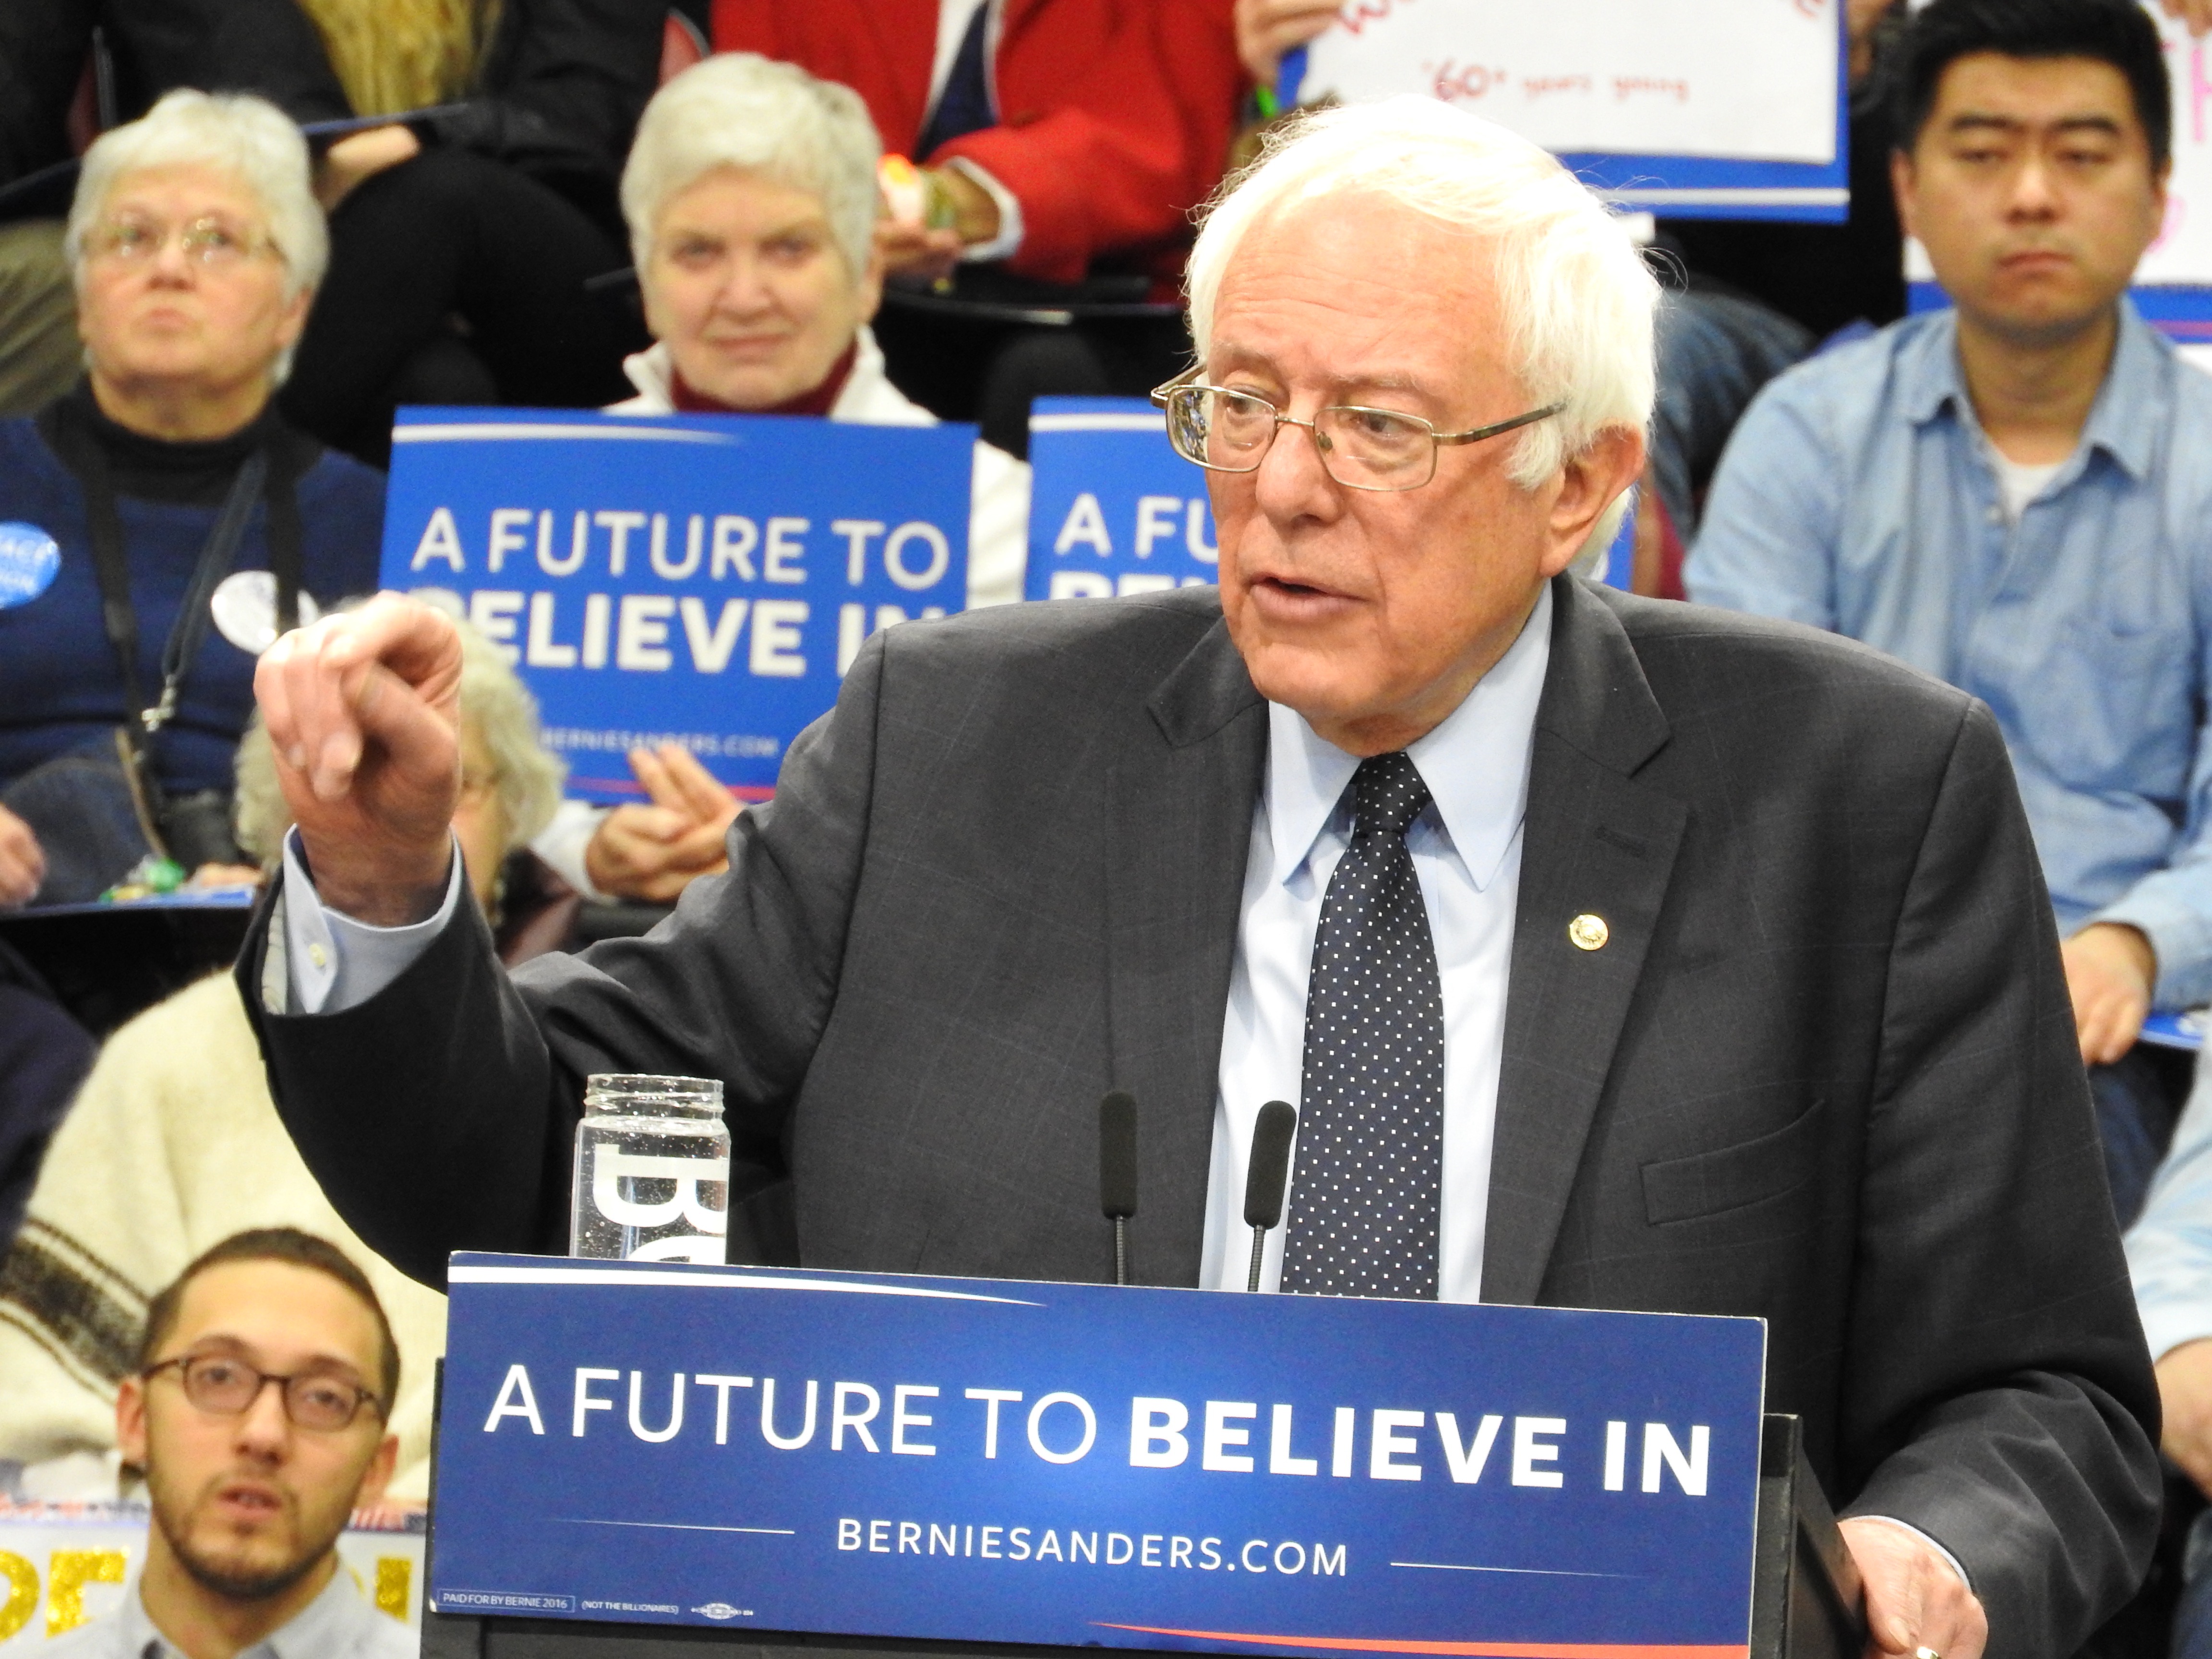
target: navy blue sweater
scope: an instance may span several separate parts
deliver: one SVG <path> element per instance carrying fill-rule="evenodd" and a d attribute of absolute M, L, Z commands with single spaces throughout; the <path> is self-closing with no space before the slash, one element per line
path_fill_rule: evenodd
<path fill-rule="evenodd" d="M 245 443 L 159 446 L 101 421 L 82 388 L 46 416 L 0 422 L 0 534 L 42 531 L 59 546 L 59 568 L 41 594 L 0 610 L 0 787 L 52 757 L 100 740 L 130 717 L 121 672 L 101 624 L 99 586 L 89 548 L 86 489 L 50 442 L 58 414 L 73 419 L 72 434 L 103 442 L 112 465 L 137 628 L 140 690 L 149 701 L 159 695 L 162 651 Z M 376 588 L 385 485 L 382 475 L 287 432 L 277 453 L 297 476 L 304 589 L 323 607 Z M 155 769 L 164 787 L 175 793 L 231 787 L 234 753 L 252 711 L 253 658 L 210 625 L 185 676 L 176 716 L 152 744 Z M 265 506 L 256 505 L 231 569 L 268 569 Z M 268 430 L 258 422 L 246 440 Z"/>

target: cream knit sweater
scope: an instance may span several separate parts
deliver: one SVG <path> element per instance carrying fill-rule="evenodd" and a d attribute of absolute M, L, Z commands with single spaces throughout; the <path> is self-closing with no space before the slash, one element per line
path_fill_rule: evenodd
<path fill-rule="evenodd" d="M 115 1384 L 130 1365 L 148 1302 L 200 1252 L 242 1229 L 286 1224 L 327 1237 L 362 1267 L 383 1304 L 402 1352 L 402 1380 L 392 1425 L 402 1440 L 392 1498 L 420 1500 L 427 1495 L 434 1361 L 444 1352 L 445 1300 L 373 1255 L 334 1211 L 295 1151 L 270 1097 L 258 1050 L 233 981 L 227 973 L 204 979 L 139 1016 L 112 1035 L 47 1152 L 22 1230 L 0 1267 L 0 1457 L 33 1464 L 78 1451 L 105 1455 L 113 1449 Z"/>

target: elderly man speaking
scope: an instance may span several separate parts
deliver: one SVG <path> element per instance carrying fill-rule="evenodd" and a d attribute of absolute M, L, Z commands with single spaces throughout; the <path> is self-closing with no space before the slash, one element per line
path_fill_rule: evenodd
<path fill-rule="evenodd" d="M 452 855 L 458 644 L 441 617 L 392 599 L 291 635 L 264 659 L 258 684 L 299 825 L 283 884 L 241 965 L 287 1123 L 336 1204 L 380 1253 L 435 1282 L 452 1249 L 561 1249 L 582 1077 L 600 1071 L 721 1078 L 734 1141 L 732 1258 L 876 1270 L 1090 1279 L 1111 1273 L 1113 1236 L 1093 1202 L 1100 1092 L 1133 1091 L 1144 1117 L 1133 1275 L 1159 1285 L 1238 1285 L 1236 1193 L 1256 1108 L 1275 1096 L 1302 1108 L 1288 1224 L 1267 1281 L 1280 1290 L 1764 1316 L 1770 1408 L 1796 1413 L 1868 1585 L 1874 1647 L 1894 1654 L 2063 1659 L 2131 1592 L 2155 1522 L 2154 1392 L 2108 1208 L 2049 909 L 1996 726 L 1982 705 L 1856 645 L 1792 627 L 1598 592 L 1571 573 L 1642 465 L 1655 287 L 1621 227 L 1547 155 L 1440 104 L 1336 110 L 1299 126 L 1212 214 L 1191 265 L 1198 369 L 1162 393 L 1176 444 L 1206 471 L 1220 532 L 1220 589 L 976 612 L 875 636 L 831 714 L 792 747 L 774 803 L 738 821 L 726 875 L 696 884 L 655 934 L 501 974 Z"/>

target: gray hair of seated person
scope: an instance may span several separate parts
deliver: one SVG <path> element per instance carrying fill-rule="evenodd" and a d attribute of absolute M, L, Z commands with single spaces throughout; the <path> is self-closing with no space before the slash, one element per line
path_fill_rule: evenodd
<path fill-rule="evenodd" d="M 272 104 L 259 97 L 179 88 L 165 94 L 143 118 L 105 132 L 86 152 L 66 226 L 64 249 L 72 270 L 82 282 L 86 239 L 118 180 L 130 173 L 155 169 L 203 166 L 238 180 L 257 199 L 286 271 L 286 297 L 319 284 L 327 266 L 329 246 L 325 220 L 313 191 L 308 148 L 298 127 Z"/>
<path fill-rule="evenodd" d="M 847 86 L 816 78 L 793 64 L 740 52 L 715 54 L 675 76 L 647 104 L 621 180 L 621 199 L 639 271 L 647 269 L 659 217 L 672 198 L 720 167 L 736 169 L 818 197 L 849 270 L 856 278 L 869 264 L 880 200 L 877 171 L 881 149 L 875 126 L 860 96 Z"/>
<path fill-rule="evenodd" d="M 1655 398 L 1654 322 L 1660 289 L 1625 224 L 1546 150 L 1502 127 L 1430 98 L 1404 96 L 1367 105 L 1320 109 L 1276 129 L 1256 162 L 1225 183 L 1206 210 L 1187 270 L 1191 329 L 1201 362 L 1209 346 L 1218 289 L 1243 237 L 1261 219 L 1320 198 L 1356 192 L 1379 197 L 1468 234 L 1471 256 L 1492 260 L 1513 359 L 1530 406 L 1565 403 L 1559 416 L 1528 426 L 1515 438 L 1510 475 L 1524 489 L 1534 487 L 1609 428 L 1647 428 Z M 1609 544 L 1629 503 L 1626 493 L 1599 520 L 1578 559 Z"/>
<path fill-rule="evenodd" d="M 493 763 L 495 787 L 506 833 L 503 852 L 510 854 L 527 845 L 544 829 L 560 802 L 565 764 L 542 746 L 535 700 L 496 647 L 465 623 L 457 623 L 464 654 L 458 702 L 464 731 L 478 736 Z M 236 754 L 234 823 L 239 846 L 266 868 L 274 868 L 282 860 L 283 838 L 294 821 L 277 778 L 273 745 L 257 711 Z"/>

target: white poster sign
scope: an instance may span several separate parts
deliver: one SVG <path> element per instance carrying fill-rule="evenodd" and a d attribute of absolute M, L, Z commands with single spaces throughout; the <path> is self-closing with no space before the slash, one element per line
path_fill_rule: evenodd
<path fill-rule="evenodd" d="M 1330 94 L 1351 103 L 1412 92 L 1435 96 L 1498 121 L 1555 152 L 1664 155 L 1829 164 L 1836 156 L 1840 0 L 1348 0 L 1334 25 L 1311 45 L 1297 99 L 1307 103 Z"/>

